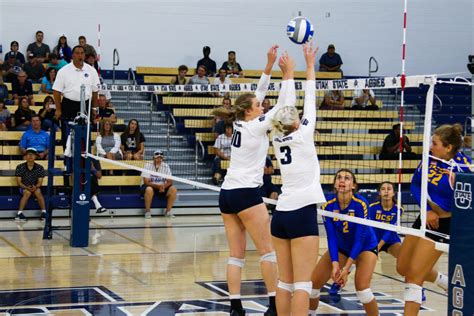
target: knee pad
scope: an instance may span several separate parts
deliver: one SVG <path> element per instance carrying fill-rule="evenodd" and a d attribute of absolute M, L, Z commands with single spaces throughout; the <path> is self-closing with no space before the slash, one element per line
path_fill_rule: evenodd
<path fill-rule="evenodd" d="M 277 262 L 276 257 L 276 255 L 274 251 L 265 254 L 260 257 L 260 262 L 266 261 L 269 262 L 275 263 Z"/>
<path fill-rule="evenodd" d="M 360 291 L 356 291 L 357 296 L 359 300 L 362 304 L 366 304 L 369 303 L 375 298 L 371 289 L 370 288 Z"/>
<path fill-rule="evenodd" d="M 296 282 L 293 284 L 294 288 L 294 291 L 301 290 L 307 292 L 311 297 L 312 291 L 312 282 L 310 281 L 306 281 L 308 282 Z"/>
<path fill-rule="evenodd" d="M 233 265 L 237 266 L 241 268 L 243 268 L 245 263 L 245 259 L 242 259 L 233 257 L 229 257 L 227 265 Z"/>
<path fill-rule="evenodd" d="M 413 302 L 417 303 L 421 305 L 422 303 L 422 287 L 416 284 L 410 283 L 406 283 L 405 287 L 404 296 L 404 301 L 407 302 Z"/>
<path fill-rule="evenodd" d="M 293 293 L 294 289 L 294 288 L 293 284 L 289 283 L 281 282 L 283 281 L 279 280 L 277 286 L 278 288 L 282 289 L 291 293 Z"/>
<path fill-rule="evenodd" d="M 310 295 L 310 299 L 316 299 L 320 297 L 320 290 L 318 289 L 312 289 Z"/>

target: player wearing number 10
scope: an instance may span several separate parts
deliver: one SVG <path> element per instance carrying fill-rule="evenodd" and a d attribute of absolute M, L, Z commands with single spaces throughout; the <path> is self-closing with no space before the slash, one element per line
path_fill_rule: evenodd
<path fill-rule="evenodd" d="M 317 49 L 313 49 L 310 45 L 304 45 L 303 49 L 306 62 L 306 75 L 307 79 L 305 89 L 304 114 L 301 120 L 295 106 L 296 100 L 296 95 L 292 93 L 290 101 L 277 111 L 273 119 L 273 127 L 274 133 L 273 144 L 275 153 L 280 169 L 282 180 L 282 193 L 279 197 L 273 216 L 271 224 L 272 239 L 276 250 L 279 273 L 279 279 L 276 298 L 278 315 L 308 315 L 309 303 L 309 297 L 312 289 L 311 274 L 316 265 L 319 247 L 319 236 L 316 204 L 326 202 L 320 182 L 320 168 L 314 144 L 314 133 L 316 121 L 315 82 L 315 75 L 314 66 Z"/>

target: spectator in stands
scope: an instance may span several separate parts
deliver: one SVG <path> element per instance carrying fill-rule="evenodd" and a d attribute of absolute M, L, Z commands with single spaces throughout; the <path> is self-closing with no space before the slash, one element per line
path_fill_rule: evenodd
<path fill-rule="evenodd" d="M 11 83 L 15 81 L 17 76 L 22 69 L 22 65 L 20 64 L 19 60 L 15 58 L 15 55 L 11 54 L 9 56 L 5 58 L 5 62 L 1 65 L 1 68 L 3 72 L 3 75 L 5 82 L 11 82 Z"/>
<path fill-rule="evenodd" d="M 53 94 L 53 92 L 52 88 L 56 77 L 56 73 L 57 73 L 56 69 L 49 67 L 46 71 L 45 75 L 42 79 L 41 84 L 41 92 L 47 94 Z M 53 55 L 52 53 L 50 56 Z"/>
<path fill-rule="evenodd" d="M 140 131 L 139 122 L 135 119 L 131 119 L 128 123 L 126 130 L 121 135 L 121 150 L 126 160 L 143 160 L 144 152 L 144 147 L 145 139 L 144 135 Z"/>
<path fill-rule="evenodd" d="M 187 84 L 187 80 L 186 76 L 188 71 L 188 67 L 185 65 L 180 65 L 178 68 L 178 75 L 175 76 L 171 78 L 171 80 L 170 84 L 175 85 L 183 85 Z"/>
<path fill-rule="evenodd" d="M 0 69 L 0 99 L 4 101 L 4 102 L 8 102 L 9 93 L 7 85 L 5 84 L 4 83 L 2 73 L 3 75 L 3 71 L 4 70 Z"/>
<path fill-rule="evenodd" d="M 31 124 L 31 120 L 32 116 L 36 114 L 34 111 L 29 108 L 29 102 L 27 96 L 23 96 L 19 98 L 19 102 L 18 109 L 15 111 L 14 116 L 15 129 L 19 131 L 25 131 L 29 128 Z"/>
<path fill-rule="evenodd" d="M 230 75 L 236 77 L 243 76 L 243 72 L 241 67 L 239 63 L 237 62 L 236 61 L 236 55 L 235 51 L 229 51 L 228 54 L 228 61 L 224 62 L 221 68 L 226 69 L 228 75 Z"/>
<path fill-rule="evenodd" d="M 25 57 L 19 50 L 19 45 L 17 41 L 12 41 L 10 45 L 10 47 L 11 51 L 6 54 L 4 58 L 5 62 L 11 56 L 17 60 L 19 62 L 20 66 L 23 66 L 25 63 Z"/>
<path fill-rule="evenodd" d="M 213 84 L 232 84 L 232 83 L 231 79 L 227 77 L 227 72 L 225 69 L 221 68 L 220 67 L 218 77 L 214 78 Z M 218 92 L 214 94 L 218 97 L 220 96 L 224 96 L 227 94 L 224 92 Z"/>
<path fill-rule="evenodd" d="M 36 34 L 36 41 L 28 45 L 27 50 L 27 56 L 28 56 L 32 53 L 37 58 L 39 63 L 41 64 L 48 60 L 49 52 L 50 54 L 50 49 L 48 45 L 43 43 L 44 35 L 45 34 L 41 31 L 37 31 Z"/>
<path fill-rule="evenodd" d="M 352 104 L 352 109 L 359 110 L 377 110 L 379 109 L 376 103 L 375 95 L 372 89 L 358 89 L 353 92 L 355 93 L 354 94 Z M 370 101 L 370 105 L 368 104 Z"/>
<path fill-rule="evenodd" d="M 266 114 L 271 108 L 271 104 L 269 99 L 267 98 L 265 98 L 262 103 L 263 110 L 263 114 Z"/>
<path fill-rule="evenodd" d="M 16 180 L 20 190 L 20 194 L 22 197 L 19 204 L 19 209 L 15 221 L 27 221 L 27 217 L 22 213 L 26 205 L 31 196 L 35 197 L 41 209 L 40 220 L 44 220 L 46 216 L 46 211 L 44 198 L 41 192 L 41 188 L 44 177 L 48 175 L 45 170 L 41 165 L 36 163 L 35 160 L 38 154 L 35 148 L 27 148 L 25 155 L 25 162 L 20 164 L 16 167 L 15 174 Z"/>
<path fill-rule="evenodd" d="M 105 119 L 103 118 L 109 119 L 114 125 L 117 121 L 117 118 L 113 108 L 111 107 L 111 103 L 107 100 L 106 95 L 99 93 L 98 102 L 98 108 L 96 113 L 96 117 L 99 119 Z"/>
<path fill-rule="evenodd" d="M 102 119 L 100 126 L 100 132 L 96 140 L 97 155 L 113 160 L 122 160 L 122 153 L 120 149 L 121 145 L 121 141 L 120 136 L 114 133 L 113 123 L 107 119 Z"/>
<path fill-rule="evenodd" d="M 96 51 L 94 47 L 88 44 L 85 36 L 82 35 L 78 37 L 79 45 L 83 47 L 84 48 L 84 52 L 86 56 L 91 55 L 93 55 L 96 60 L 97 55 Z"/>
<path fill-rule="evenodd" d="M 210 83 L 208 78 L 206 75 L 206 67 L 202 65 L 198 67 L 196 71 L 196 75 L 190 78 L 189 83 L 190 84 L 195 84 L 206 85 Z"/>
<path fill-rule="evenodd" d="M 28 58 L 28 62 L 24 65 L 23 69 L 27 74 L 29 79 L 35 83 L 40 83 L 43 77 L 44 77 L 44 73 L 45 71 L 43 65 L 39 62 L 39 58 L 38 58 L 33 54 L 35 53 L 29 53 Z"/>
<path fill-rule="evenodd" d="M 330 72 L 341 72 L 342 74 L 341 66 L 343 63 L 341 58 L 340 55 L 335 52 L 335 47 L 332 43 L 328 47 L 327 52 L 322 55 L 319 61 L 320 65 L 319 71 Z"/>
<path fill-rule="evenodd" d="M 219 116 L 214 116 L 215 124 L 212 131 L 217 134 L 220 135 L 225 133 L 225 127 L 226 123 L 225 119 Z M 230 110 L 232 105 L 230 97 L 227 96 L 223 98 L 222 102 L 222 106 L 225 108 Z"/>
<path fill-rule="evenodd" d="M 44 100 L 43 103 L 43 107 L 40 109 L 38 114 L 41 119 L 42 123 L 41 124 L 41 128 L 46 131 L 49 131 L 53 125 L 56 108 L 56 105 L 54 104 L 54 100 L 51 96 L 47 96 Z"/>
<path fill-rule="evenodd" d="M 16 104 L 20 104 L 19 100 L 21 96 L 22 97 L 27 97 L 28 102 L 33 105 L 33 89 L 31 81 L 27 80 L 27 76 L 26 72 L 22 71 L 20 71 L 17 76 L 17 80 L 15 80 L 12 84 L 12 96 L 15 103 Z"/>
<path fill-rule="evenodd" d="M 396 124 L 392 126 L 392 131 L 387 135 L 384 141 L 380 156 L 380 160 L 398 160 L 400 151 L 400 138 L 401 124 Z M 402 155 L 403 159 L 415 159 L 418 157 L 414 152 L 413 154 L 409 139 L 404 132 L 403 138 L 402 151 Z"/>
<path fill-rule="evenodd" d="M 49 62 L 48 67 L 54 68 L 57 71 L 61 70 L 60 69 L 68 64 L 65 60 L 61 59 L 59 59 L 57 54 L 53 53 L 52 52 L 49 56 Z"/>
<path fill-rule="evenodd" d="M 216 153 L 213 165 L 213 174 L 212 181 L 216 186 L 223 181 L 225 171 L 221 167 L 221 161 L 226 160 L 224 161 L 230 160 L 231 152 L 231 146 L 233 131 L 233 124 L 225 124 L 225 133 L 219 135 L 216 140 L 214 146 Z"/>
<path fill-rule="evenodd" d="M 166 210 L 164 215 L 168 217 L 175 217 L 172 213 L 172 208 L 176 199 L 177 194 L 177 190 L 173 183 L 173 181 L 150 173 L 142 172 L 142 180 L 141 193 L 144 197 L 145 203 L 145 218 L 151 218 L 151 206 L 153 198 L 155 194 L 161 198 L 166 198 L 167 202 Z M 145 164 L 145 169 L 149 171 L 156 172 L 172 176 L 170 168 L 164 161 L 164 153 L 160 150 L 155 150 L 153 157 L 153 162 Z"/>
<path fill-rule="evenodd" d="M 196 71 L 201 65 L 205 66 L 206 70 L 206 76 L 211 77 L 213 77 L 216 73 L 216 62 L 209 57 L 209 56 L 211 52 L 211 48 L 208 46 L 204 46 L 203 49 L 203 53 L 204 57 L 198 61 L 196 68 Z"/>
<path fill-rule="evenodd" d="M 96 213 L 100 214 L 101 213 L 108 212 L 106 208 L 102 206 L 98 199 L 98 195 L 100 191 L 100 189 L 98 181 L 102 176 L 102 171 L 100 161 L 93 158 L 91 158 L 91 199 L 96 209 Z"/>
<path fill-rule="evenodd" d="M 325 92 L 323 101 L 319 108 L 322 110 L 343 110 L 344 108 L 344 95 L 342 91 L 340 90 L 333 90 L 331 91 L 329 90 Z"/>
<path fill-rule="evenodd" d="M 95 55 L 91 53 L 85 55 L 85 60 L 83 61 L 93 67 L 98 73 L 98 66 Z"/>
<path fill-rule="evenodd" d="M 49 134 L 41 129 L 41 118 L 35 114 L 31 116 L 31 128 L 24 132 L 21 138 L 20 145 L 20 151 L 25 156 L 27 148 L 34 148 L 37 152 L 37 156 L 41 159 L 47 159 L 49 144 Z"/>
<path fill-rule="evenodd" d="M 0 99 L 0 131 L 8 131 L 9 126 L 10 128 L 11 120 L 10 113 L 8 109 L 4 100 L 2 99 Z"/>
<path fill-rule="evenodd" d="M 272 179 L 272 175 L 274 174 L 274 170 L 272 161 L 269 155 L 268 157 L 267 155 L 264 169 L 263 182 L 262 186 L 260 188 L 260 193 L 262 197 L 277 200 L 279 195 L 277 187 L 273 184 Z M 277 205 L 269 204 L 267 206 L 269 210 L 274 210 L 276 206 Z"/>
<path fill-rule="evenodd" d="M 53 52 L 57 55 L 60 60 L 63 60 L 70 64 L 72 57 L 72 49 L 68 46 L 67 39 L 65 35 L 63 35 L 59 38 L 58 42 L 58 46 L 54 47 Z"/>

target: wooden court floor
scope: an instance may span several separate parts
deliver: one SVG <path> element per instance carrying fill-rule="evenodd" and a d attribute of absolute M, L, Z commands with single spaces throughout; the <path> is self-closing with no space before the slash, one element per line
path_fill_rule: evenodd
<path fill-rule="evenodd" d="M 91 219 L 90 244 L 88 248 L 70 248 L 69 243 L 69 220 L 55 220 L 54 225 L 59 227 L 54 232 L 52 240 L 42 241 L 42 224 L 34 218 L 21 225 L 9 220 L 0 220 L 0 315 L 164 315 L 226 315 L 229 306 L 225 281 L 225 270 L 228 254 L 223 225 L 219 216 L 179 216 L 173 219 L 155 217 L 151 220 L 134 217 L 111 219 L 107 217 Z M 372 288 L 377 298 L 382 315 L 400 315 L 403 310 L 401 298 L 404 287 L 401 277 L 395 272 L 395 260 L 384 252 L 380 256 L 373 279 Z M 244 271 L 242 293 L 247 315 L 262 315 L 267 302 L 259 271 L 258 256 L 250 243 Z M 355 295 L 352 281 L 339 297 L 331 297 L 323 292 L 319 314 L 324 315 L 365 315 Z M 421 315 L 446 315 L 447 297 L 442 290 L 431 284 L 426 284 L 427 302 Z M 447 255 L 440 259 L 439 270 L 447 272 Z M 322 237 L 320 254 L 326 250 L 326 238 Z"/>

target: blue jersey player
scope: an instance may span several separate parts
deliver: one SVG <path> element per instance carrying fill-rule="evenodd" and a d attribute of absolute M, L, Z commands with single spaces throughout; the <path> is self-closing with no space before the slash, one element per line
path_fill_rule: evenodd
<path fill-rule="evenodd" d="M 453 187 L 455 172 L 471 172 L 471 160 L 460 151 L 462 144 L 462 128 L 460 124 L 453 125 L 442 125 L 435 130 L 432 136 L 432 142 L 430 147 L 431 155 L 428 162 L 429 166 L 428 175 L 428 196 L 421 196 L 421 163 L 412 178 L 411 191 L 420 204 L 422 198 L 427 199 L 426 225 L 428 229 L 442 234 L 449 235 L 450 231 L 451 205 L 454 193 Z M 442 253 L 435 248 L 435 242 L 447 243 L 446 237 L 426 232 L 428 239 L 407 235 L 403 242 L 397 262 L 397 271 L 404 276 L 406 285 L 404 294 L 405 306 L 405 315 L 417 315 L 422 302 L 422 287 L 426 277 L 438 260 Z M 421 221 L 419 217 L 412 226 L 420 229 Z"/>
<path fill-rule="evenodd" d="M 378 306 L 371 289 L 370 285 L 378 254 L 376 237 L 371 227 L 342 220 L 323 217 L 327 234 L 329 250 L 324 253 L 314 270 L 312 279 L 313 285 L 313 291 L 310 304 L 311 313 L 315 314 L 319 301 L 320 290 L 330 278 L 344 287 L 347 282 L 349 271 L 354 262 L 356 266 L 355 283 L 357 297 L 363 305 L 367 315 L 378 315 Z M 357 189 L 357 183 L 355 175 L 349 170 L 341 169 L 336 174 L 334 180 L 335 195 L 328 197 L 327 202 L 322 208 L 327 211 L 362 218 L 369 218 L 368 203 L 363 197 L 355 193 Z"/>

